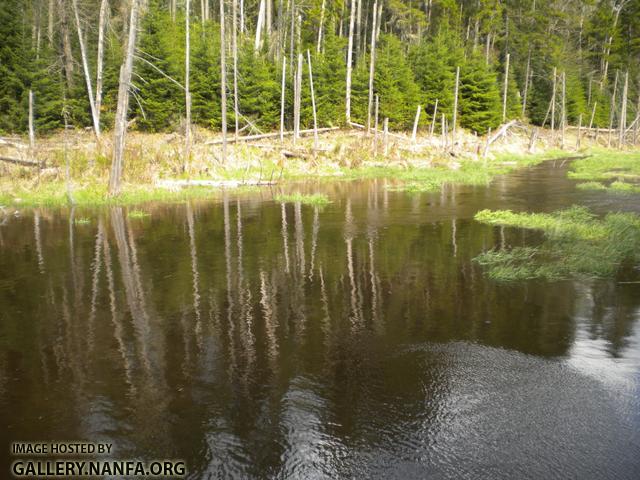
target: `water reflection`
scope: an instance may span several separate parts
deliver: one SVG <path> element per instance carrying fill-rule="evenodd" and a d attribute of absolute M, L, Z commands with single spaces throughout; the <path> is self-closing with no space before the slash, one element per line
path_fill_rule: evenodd
<path fill-rule="evenodd" d="M 535 242 L 537 236 L 510 229 L 493 229 L 471 221 L 474 212 L 503 198 L 521 206 L 531 199 L 533 209 L 547 209 L 520 175 L 489 188 L 449 188 L 438 194 L 411 196 L 389 191 L 383 181 L 326 186 L 335 202 L 323 208 L 225 196 L 220 203 L 196 203 L 152 208 L 152 217 L 132 219 L 122 207 L 94 213 L 88 226 L 74 221 L 79 216 L 40 212 L 7 220 L 0 228 L 2 242 L 0 260 L 0 416 L 7 427 L 4 441 L 33 438 L 109 440 L 116 443 L 116 457 L 186 458 L 194 478 L 389 476 L 405 478 L 431 473 L 460 478 L 475 476 L 469 462 L 481 462 L 480 476 L 495 474 L 486 462 L 505 466 L 510 473 L 528 475 L 523 465 L 536 461 L 535 471 L 543 474 L 560 460 L 555 448 L 563 444 L 564 460 L 580 470 L 592 463 L 583 460 L 597 450 L 608 475 L 623 478 L 638 466 L 638 397 L 640 298 L 637 286 L 603 282 L 525 283 L 503 287 L 487 280 L 470 260 L 483 249 Z M 538 176 L 549 172 L 529 173 L 536 189 Z M 574 426 L 582 444 L 568 436 Z M 541 398 L 548 398 L 553 414 L 544 408 Z M 568 426 L 557 430 L 550 417 Z"/>

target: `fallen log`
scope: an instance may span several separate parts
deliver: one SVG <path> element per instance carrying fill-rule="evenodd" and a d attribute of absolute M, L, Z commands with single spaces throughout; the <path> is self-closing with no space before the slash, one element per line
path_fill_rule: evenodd
<path fill-rule="evenodd" d="M 227 143 L 243 142 L 263 139 L 270 138 L 280 138 L 280 132 L 276 132 L 274 133 L 270 133 L 254 135 L 242 136 L 238 137 L 237 139 L 233 138 L 228 138 Z M 323 128 L 319 128 L 317 131 L 320 133 L 339 130 L 341 127 L 327 127 Z M 211 140 L 204 142 L 204 145 L 220 145 L 224 142 L 221 138 L 220 140 Z M 307 130 L 300 130 L 298 134 L 302 136 L 312 134 L 314 133 L 314 129 L 309 129 Z M 290 136 L 294 134 L 292 130 L 291 132 L 283 132 L 283 135 Z"/>
<path fill-rule="evenodd" d="M 17 165 L 29 167 L 41 167 L 45 164 L 34 161 L 28 160 L 24 160 L 16 158 L 10 157 L 0 156 L 0 161 L 5 161 L 3 162 L 11 163 Z"/>
<path fill-rule="evenodd" d="M 396 134 L 390 132 L 386 132 L 388 136 L 400 139 L 409 142 L 411 141 L 411 138 L 402 135 Z M 349 125 L 353 127 L 361 129 L 367 128 L 363 125 L 353 122 L 349 122 Z M 373 128 L 371 128 L 371 132 L 376 133 L 376 132 L 381 133 L 379 129 Z"/>
<path fill-rule="evenodd" d="M 219 188 L 237 188 L 243 186 L 263 186 L 275 184 L 277 182 L 262 180 L 188 180 L 172 180 L 167 179 L 163 180 L 158 180 L 154 183 L 157 187 L 176 190 L 184 187 L 201 186 Z"/>

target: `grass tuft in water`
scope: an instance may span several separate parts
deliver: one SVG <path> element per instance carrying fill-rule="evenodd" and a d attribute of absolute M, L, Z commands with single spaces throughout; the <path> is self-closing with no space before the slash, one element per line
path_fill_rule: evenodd
<path fill-rule="evenodd" d="M 316 206 L 329 204 L 330 202 L 329 198 L 323 194 L 307 194 L 295 193 L 293 194 L 281 194 L 275 196 L 275 201 L 282 203 L 298 203 L 309 205 L 316 205 Z"/>
<path fill-rule="evenodd" d="M 81 218 L 75 218 L 74 220 L 74 224 L 77 225 L 87 225 L 91 223 L 90 219 L 88 218 L 83 217 Z"/>
<path fill-rule="evenodd" d="M 625 194 L 635 194 L 640 193 L 640 186 L 632 183 L 620 181 L 616 181 L 607 186 L 602 183 L 598 182 L 589 182 L 581 183 L 576 186 L 578 189 L 587 190 L 591 190 L 604 191 L 612 193 Z"/>
<path fill-rule="evenodd" d="M 141 210 L 137 210 L 135 209 L 133 210 L 129 210 L 128 213 L 128 217 L 132 219 L 138 219 L 145 218 L 150 216 L 150 214 Z"/>
<path fill-rule="evenodd" d="M 484 210 L 475 215 L 476 220 L 488 224 L 542 230 L 545 235 L 545 241 L 538 247 L 518 247 L 508 250 L 486 252 L 473 259 L 485 268 L 489 277 L 501 281 L 513 281 L 540 278 L 555 280 L 577 276 L 605 278 L 615 276 L 625 263 L 636 263 L 640 261 L 640 216 L 630 213 L 609 213 L 603 218 L 598 218 L 585 208 L 576 206 L 549 214 L 516 213 L 509 211 L 494 211 Z"/>

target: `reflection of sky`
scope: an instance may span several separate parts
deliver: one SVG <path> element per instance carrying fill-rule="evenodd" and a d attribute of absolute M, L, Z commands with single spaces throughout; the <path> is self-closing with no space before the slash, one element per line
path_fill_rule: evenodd
<path fill-rule="evenodd" d="M 639 392 L 640 376 L 640 306 L 628 313 L 632 318 L 629 323 L 631 324 L 630 334 L 625 337 L 624 346 L 615 352 L 615 356 L 612 355 L 612 344 L 611 339 L 605 337 L 605 332 L 599 331 L 595 335 L 592 327 L 593 321 L 593 312 L 595 304 L 591 288 L 584 285 L 576 287 L 576 311 L 573 319 L 575 323 L 575 336 L 573 344 L 568 354 L 568 364 L 582 373 L 590 376 L 610 386 L 630 392 Z"/>

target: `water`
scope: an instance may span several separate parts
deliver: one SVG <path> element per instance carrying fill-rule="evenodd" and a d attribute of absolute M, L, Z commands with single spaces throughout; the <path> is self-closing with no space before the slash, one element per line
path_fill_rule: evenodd
<path fill-rule="evenodd" d="M 45 210 L 0 218 L 0 410 L 2 471 L 8 471 L 10 441 L 77 440 L 113 442 L 117 459 L 185 459 L 191 478 L 638 478 L 640 474 L 640 284 L 605 281 L 524 282 L 505 286 L 488 280 L 470 259 L 486 249 L 539 243 L 539 233 L 485 226 L 473 221 L 473 214 L 481 208 L 551 211 L 578 203 L 602 213 L 613 209 L 640 212 L 638 197 L 580 191 L 565 177 L 566 163 L 551 162 L 498 179 L 490 187 L 449 187 L 436 194 L 409 195 L 385 190 L 385 181 L 303 185 L 303 191 L 325 191 L 334 202 L 326 207 L 275 204 L 269 191 L 199 203 L 149 207 L 150 218 L 128 218 L 126 209 L 58 213 Z"/>

